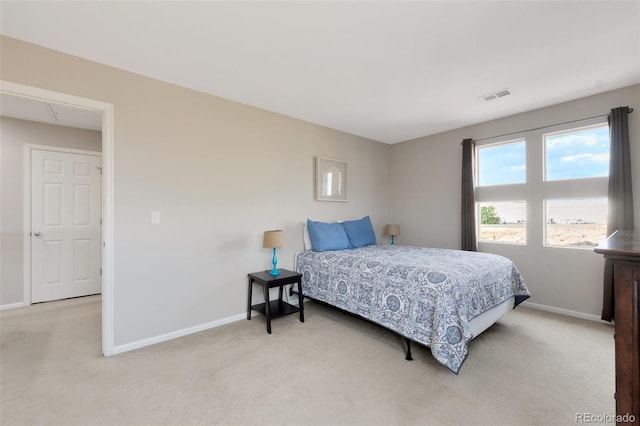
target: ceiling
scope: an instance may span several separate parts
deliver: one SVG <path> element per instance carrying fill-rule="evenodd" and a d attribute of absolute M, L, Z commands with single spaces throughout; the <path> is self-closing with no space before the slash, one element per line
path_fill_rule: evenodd
<path fill-rule="evenodd" d="M 2 93 L 0 96 L 0 116 L 46 123 L 56 125 L 99 131 L 102 129 L 102 113 L 98 111 L 79 108 L 61 104 L 52 103 L 48 103 L 38 100 Z"/>
<path fill-rule="evenodd" d="M 386 143 L 396 143 L 640 83 L 640 1 L 310 1 L 231 1 L 121 1 L 115 2 L 1 1 L 0 30 L 2 34 L 108 65 Z M 485 102 L 482 96 L 508 88 L 511 94 Z"/>

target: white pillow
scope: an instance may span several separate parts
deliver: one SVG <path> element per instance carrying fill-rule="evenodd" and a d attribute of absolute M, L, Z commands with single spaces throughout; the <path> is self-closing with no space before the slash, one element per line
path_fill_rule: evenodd
<path fill-rule="evenodd" d="M 303 239 L 304 249 L 307 250 L 311 250 L 313 249 L 308 230 L 306 222 L 306 220 L 303 224 Z"/>

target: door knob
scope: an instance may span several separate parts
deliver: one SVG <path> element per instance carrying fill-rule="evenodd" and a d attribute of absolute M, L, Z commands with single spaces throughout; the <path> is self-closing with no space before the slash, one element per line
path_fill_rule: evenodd
<path fill-rule="evenodd" d="M 34 236 L 38 237 L 42 235 L 41 234 L 39 231 L 35 231 L 37 232 L 34 232 Z"/>

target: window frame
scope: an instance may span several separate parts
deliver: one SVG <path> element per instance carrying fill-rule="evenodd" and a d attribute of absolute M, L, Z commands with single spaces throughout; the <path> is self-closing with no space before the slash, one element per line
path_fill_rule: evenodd
<path fill-rule="evenodd" d="M 546 135 L 576 132 L 584 129 L 608 126 L 606 117 L 598 117 L 585 120 L 519 132 L 499 137 L 482 139 L 476 142 L 475 163 L 476 193 L 476 236 L 480 249 L 483 244 L 541 248 L 545 250 L 563 249 L 592 250 L 592 246 L 564 246 L 546 245 L 546 207 L 545 200 L 564 199 L 596 198 L 607 197 L 608 176 L 601 177 L 578 178 L 555 180 L 546 180 Z M 479 186 L 480 159 L 479 152 L 484 147 L 515 142 L 525 139 L 526 183 Z M 526 244 L 517 244 L 501 241 L 488 241 L 480 239 L 481 218 L 480 213 L 480 202 L 526 201 Z"/>
<path fill-rule="evenodd" d="M 521 243 L 519 242 L 504 241 L 498 240 L 487 240 L 481 239 L 481 229 L 483 225 L 482 223 L 481 212 L 482 204 L 493 203 L 495 204 L 500 203 L 516 203 L 521 202 L 525 203 L 525 213 L 528 207 L 526 206 L 527 200 L 484 200 L 482 201 L 477 201 L 476 204 L 477 230 L 477 241 L 482 243 L 495 244 L 502 244 L 520 246 L 526 246 L 528 242 L 527 226 L 527 222 L 525 219 L 524 226 L 524 237 L 525 241 Z"/>
<path fill-rule="evenodd" d="M 605 196 L 585 197 L 559 198 L 555 198 L 547 199 L 543 200 L 543 209 L 544 207 L 543 215 L 544 219 L 543 228 L 543 247 L 547 248 L 563 248 L 582 249 L 586 249 L 593 250 L 594 246 L 586 246 L 588 245 L 580 246 L 567 246 L 551 244 L 548 243 L 548 227 L 550 218 L 548 216 L 548 202 L 551 201 L 569 200 L 572 201 L 590 199 L 605 199 L 605 207 L 606 211 L 605 216 L 605 223 L 604 225 L 606 234 L 606 216 L 608 215 L 608 201 L 606 195 Z M 602 237 L 606 239 L 606 235 Z"/>

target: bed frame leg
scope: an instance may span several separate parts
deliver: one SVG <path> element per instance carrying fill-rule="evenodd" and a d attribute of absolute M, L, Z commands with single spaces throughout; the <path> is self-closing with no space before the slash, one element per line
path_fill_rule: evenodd
<path fill-rule="evenodd" d="M 407 345 L 406 357 L 405 358 L 406 360 L 411 361 L 413 360 L 411 353 L 411 341 L 407 338 L 405 338 L 405 341 Z"/>

